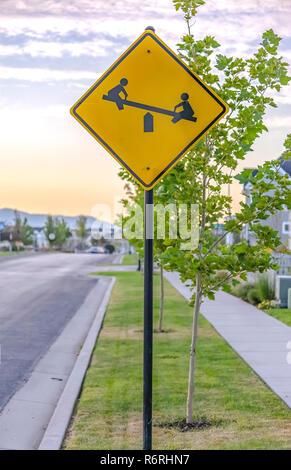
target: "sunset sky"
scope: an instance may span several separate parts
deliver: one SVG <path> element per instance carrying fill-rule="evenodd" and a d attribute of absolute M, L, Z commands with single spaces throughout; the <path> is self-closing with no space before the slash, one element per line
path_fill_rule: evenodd
<path fill-rule="evenodd" d="M 33 212 L 70 215 L 85 214 L 90 215 L 95 204 L 100 203 L 113 205 L 114 198 L 122 195 L 122 184 L 117 175 L 119 166 L 69 114 L 70 107 L 143 31 L 147 25 L 153 25 L 158 35 L 175 50 L 175 45 L 186 31 L 182 14 L 175 11 L 170 0 L 0 0 L 0 208 L 7 207 Z M 291 63 L 291 0 L 206 0 L 206 5 L 200 8 L 194 27 L 194 33 L 197 38 L 212 34 L 222 45 L 221 52 L 230 55 L 249 55 L 257 48 L 262 32 L 272 27 L 282 38 L 280 53 Z M 291 127 L 291 98 L 290 87 L 277 97 L 278 108 L 267 113 L 269 133 L 263 135 L 245 161 L 244 166 L 254 166 L 263 161 L 280 155 L 284 138 Z M 240 188 L 234 186 L 233 193 L 238 201 Z"/>

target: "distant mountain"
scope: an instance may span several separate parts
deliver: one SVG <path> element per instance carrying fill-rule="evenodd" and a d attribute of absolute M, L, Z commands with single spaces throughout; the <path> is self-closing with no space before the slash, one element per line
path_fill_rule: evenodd
<path fill-rule="evenodd" d="M 40 228 L 44 227 L 47 218 L 47 214 L 31 214 L 26 212 L 18 211 L 18 212 L 22 219 L 27 218 L 28 224 L 33 228 Z M 4 222 L 6 226 L 7 225 L 14 225 L 14 209 L 4 208 L 0 210 L 0 222 Z M 78 216 L 72 217 L 74 216 L 67 216 L 57 215 L 53 218 L 64 218 L 64 219 L 70 229 L 72 230 L 76 229 L 76 221 L 78 218 Z M 87 218 L 87 228 L 90 228 L 96 219 L 90 216 L 86 216 Z M 98 221 L 101 223 L 103 221 Z"/>

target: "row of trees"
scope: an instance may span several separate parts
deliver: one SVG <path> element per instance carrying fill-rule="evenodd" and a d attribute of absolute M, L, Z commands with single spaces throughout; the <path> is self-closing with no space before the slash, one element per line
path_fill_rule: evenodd
<path fill-rule="evenodd" d="M 155 258 L 161 269 L 161 297 L 159 331 L 162 331 L 163 297 L 163 269 L 177 271 L 183 281 L 187 281 L 193 289 L 192 301 L 193 307 L 192 338 L 190 348 L 186 419 L 187 423 L 193 423 L 193 403 L 198 316 L 204 298 L 215 299 L 215 294 L 220 288 L 228 293 L 241 280 L 245 280 L 248 272 L 263 272 L 268 269 L 277 267 L 271 252 L 281 244 L 277 232 L 260 222 L 285 206 L 291 207 L 290 179 L 280 173 L 280 159 L 268 161 L 258 167 L 258 173 L 253 177 L 253 171 L 248 169 L 237 174 L 238 164 L 245 159 L 258 137 L 268 130 L 264 123 L 264 117 L 268 107 L 276 107 L 274 95 L 291 80 L 287 75 L 287 64 L 278 53 L 278 47 L 281 39 L 270 29 L 264 33 L 257 51 L 249 57 L 231 57 L 218 53 L 220 45 L 213 37 L 195 38 L 192 26 L 199 7 L 204 4 L 204 0 L 173 0 L 176 10 L 183 10 L 186 32 L 178 46 L 180 56 L 192 71 L 198 74 L 229 105 L 230 111 L 222 121 L 208 132 L 207 136 L 196 145 L 154 189 L 155 204 L 197 204 L 199 208 L 199 241 L 197 246 L 188 250 L 181 250 L 182 239 L 171 239 L 168 232 L 164 240 L 155 240 Z M 120 170 L 120 176 L 125 182 L 126 197 L 122 200 L 127 212 L 124 222 L 129 221 L 138 206 L 143 208 L 143 191 L 125 170 Z M 235 179 L 242 183 L 252 182 L 250 206 L 240 201 L 240 209 L 230 218 L 233 206 L 233 199 L 225 190 L 226 186 L 233 183 Z M 228 233 L 240 234 L 247 224 L 258 240 L 256 245 L 249 247 L 242 236 L 233 247 L 225 245 L 225 238 Z M 286 149 L 280 158 L 291 159 L 291 137 L 289 133 L 284 144 Z M 214 228 L 222 220 L 224 224 L 224 232 L 220 235 L 215 234 Z M 132 242 L 142 255 L 143 248 L 141 240 L 133 238 Z M 170 228 L 171 223 L 169 216 L 166 225 Z M 188 210 L 188 224 L 192 214 Z"/>
<path fill-rule="evenodd" d="M 14 239 L 23 243 L 23 245 L 31 245 L 33 242 L 33 232 L 34 234 L 32 227 L 28 225 L 27 219 L 26 217 L 22 220 L 18 212 L 16 211 L 15 210 L 14 217 L 14 229 L 13 231 Z"/>
<path fill-rule="evenodd" d="M 28 225 L 27 217 L 21 218 L 19 212 L 15 210 L 14 215 L 14 225 L 5 228 L 3 232 L 1 232 L 1 241 L 5 240 L 11 242 L 14 249 L 20 249 L 24 246 L 34 245 L 36 241 L 34 229 Z M 51 249 L 62 249 L 70 237 L 72 237 L 72 233 L 64 218 L 60 218 L 49 215 L 45 223 L 44 232 L 48 244 Z M 75 234 L 79 240 L 78 247 L 81 250 L 86 248 L 87 246 L 86 240 L 89 234 L 89 230 L 87 227 L 87 217 L 82 215 L 77 218 Z M 89 243 L 95 246 L 103 246 L 111 254 L 116 248 L 109 242 L 106 244 L 104 237 L 96 238 L 92 237 Z M 73 240 L 71 248 L 74 248 L 76 244 L 76 240 Z"/>
<path fill-rule="evenodd" d="M 1 237 L 2 240 L 6 239 L 15 245 L 18 243 L 26 246 L 33 245 L 35 241 L 34 229 L 28 225 L 27 217 L 21 218 L 19 212 L 15 210 L 14 215 L 14 225 L 5 229 Z M 56 247 L 61 248 L 72 235 L 72 233 L 69 228 L 64 219 L 55 218 L 49 215 L 47 218 L 44 229 L 45 236 L 51 248 Z M 82 243 L 88 235 L 88 230 L 86 227 L 87 221 L 87 217 L 83 216 L 79 216 L 76 222 L 76 234 Z"/>
<path fill-rule="evenodd" d="M 44 230 L 45 235 L 50 247 L 52 248 L 55 247 L 61 248 L 65 243 L 72 235 L 72 233 L 69 228 L 64 219 L 53 218 L 50 214 L 47 218 Z M 86 216 L 80 215 L 76 222 L 76 235 L 80 240 L 83 245 L 85 240 L 88 235 L 88 229 L 86 228 L 87 220 Z"/>
<path fill-rule="evenodd" d="M 44 233 L 48 242 L 50 247 L 61 247 L 64 245 L 68 238 L 72 236 L 72 234 L 64 219 L 53 218 L 53 217 L 49 215 L 45 224 Z"/>
<path fill-rule="evenodd" d="M 1 241 L 9 241 L 13 246 L 16 249 L 23 245 L 29 245 L 33 244 L 33 239 L 34 233 L 33 228 L 28 225 L 27 218 L 21 219 L 20 215 L 15 209 L 14 214 L 14 226 L 6 226 L 1 233 Z"/>

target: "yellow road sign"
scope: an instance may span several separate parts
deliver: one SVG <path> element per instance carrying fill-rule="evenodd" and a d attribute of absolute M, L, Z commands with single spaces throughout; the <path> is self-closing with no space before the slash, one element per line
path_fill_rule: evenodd
<path fill-rule="evenodd" d="M 71 109 L 71 113 L 110 154 L 146 189 L 151 189 L 204 134 L 227 113 L 228 107 L 201 79 L 186 66 L 184 62 L 151 31 L 146 30 L 127 50 L 77 102 Z"/>

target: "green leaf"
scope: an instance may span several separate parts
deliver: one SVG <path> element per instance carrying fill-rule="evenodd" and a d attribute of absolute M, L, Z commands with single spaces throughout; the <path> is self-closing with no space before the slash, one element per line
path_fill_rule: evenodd
<path fill-rule="evenodd" d="M 288 85 L 288 84 L 291 79 L 291 77 L 289 77 L 285 75 L 284 75 L 280 77 L 280 81 L 281 85 Z"/>
<path fill-rule="evenodd" d="M 218 54 L 216 58 L 216 63 L 215 67 L 219 70 L 223 70 L 231 63 L 232 59 L 233 58 L 228 58 L 225 56 L 221 54 Z"/>

